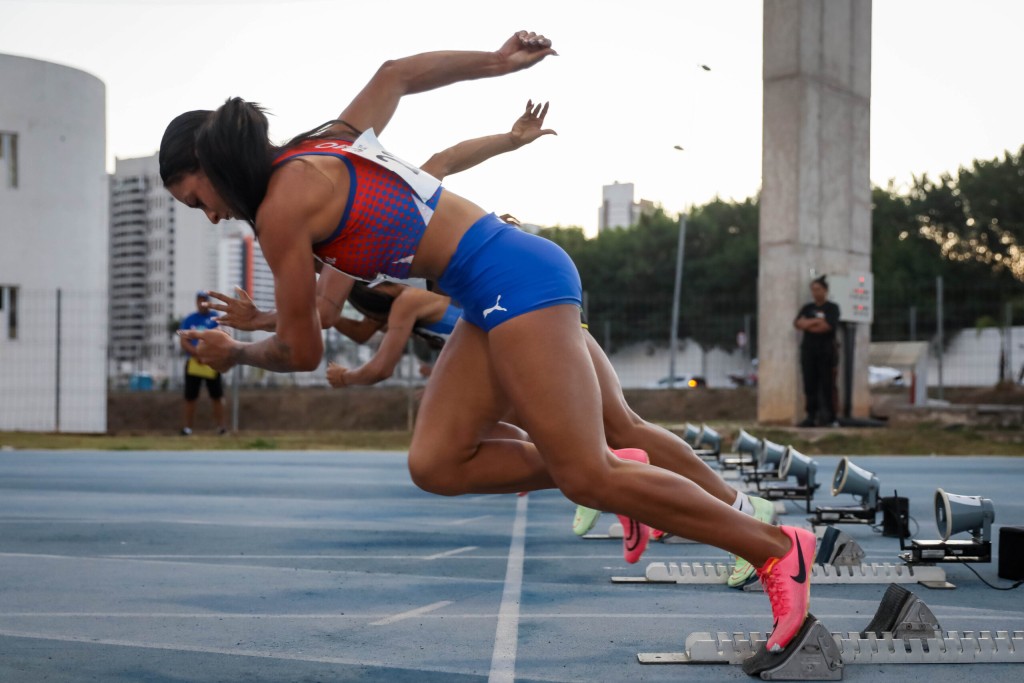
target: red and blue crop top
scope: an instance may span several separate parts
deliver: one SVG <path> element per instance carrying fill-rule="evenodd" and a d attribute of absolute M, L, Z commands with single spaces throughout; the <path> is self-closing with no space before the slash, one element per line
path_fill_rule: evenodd
<path fill-rule="evenodd" d="M 342 140 L 312 139 L 284 152 L 273 161 L 275 167 L 299 156 L 323 155 L 341 158 L 350 173 L 350 188 L 344 212 L 338 226 L 328 238 L 313 245 L 314 254 L 328 264 L 355 278 L 372 281 L 382 274 L 397 279 L 407 279 L 416 250 L 443 189 L 440 185 L 426 202 L 421 201 L 414 190 L 396 173 L 348 150 L 352 143 Z"/>

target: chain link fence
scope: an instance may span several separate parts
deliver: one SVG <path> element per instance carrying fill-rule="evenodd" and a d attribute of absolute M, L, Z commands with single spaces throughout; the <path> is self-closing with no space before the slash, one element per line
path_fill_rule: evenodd
<path fill-rule="evenodd" d="M 106 431 L 106 392 L 180 392 L 185 358 L 174 333 L 175 321 L 161 318 L 141 308 L 124 311 L 110 310 L 106 293 L 0 287 L 0 430 L 73 431 Z M 705 299 L 703 308 L 714 314 L 691 318 L 685 298 L 681 305 L 678 342 L 674 360 L 670 348 L 671 293 L 655 298 L 626 293 L 610 299 L 584 298 L 589 331 L 604 348 L 626 389 L 684 389 L 695 385 L 721 388 L 756 384 L 757 312 L 726 297 Z M 980 282 L 950 291 L 939 279 L 875 292 L 872 341 L 923 341 L 929 343 L 928 385 L 933 395 L 951 387 L 990 387 L 1000 383 L 1024 384 L 1024 284 Z M 226 378 L 229 402 L 232 387 L 260 390 L 287 387 L 327 387 L 325 372 L 327 360 L 354 368 L 372 356 L 381 335 L 360 346 L 332 329 L 325 332 L 325 361 L 315 372 L 279 374 L 248 367 L 232 371 Z M 433 354 L 410 343 L 409 352 L 384 387 L 418 390 L 426 383 Z M 257 335 L 241 333 L 242 338 L 257 339 Z"/>

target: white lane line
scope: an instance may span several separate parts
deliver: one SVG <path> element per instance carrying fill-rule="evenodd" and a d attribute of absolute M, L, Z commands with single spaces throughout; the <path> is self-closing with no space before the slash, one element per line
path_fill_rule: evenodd
<path fill-rule="evenodd" d="M 424 560 L 433 560 L 451 557 L 463 553 L 472 551 L 479 548 L 476 546 L 467 546 L 452 550 L 423 557 Z"/>
<path fill-rule="evenodd" d="M 516 513 L 512 532 L 504 587 L 499 613 L 488 683 L 514 683 L 515 665 L 517 649 L 521 591 L 522 587 L 528 495 L 517 498 Z"/>
<path fill-rule="evenodd" d="M 378 620 L 370 623 L 371 626 L 379 626 L 386 625 L 425 614 L 452 604 L 452 601 L 441 601 L 387 617 Z"/>
<path fill-rule="evenodd" d="M 488 514 L 475 517 L 456 520 L 452 521 L 442 522 L 437 523 L 440 525 L 463 525 L 482 520 L 487 519 L 492 517 L 492 515 Z"/>
<path fill-rule="evenodd" d="M 134 516 L 130 519 L 105 517 L 66 519 L 61 518 L 33 519 L 0 518 L 0 525 L 50 524 L 85 525 L 139 525 L 143 524 L 164 525 L 178 525 L 237 528 L 335 530 L 379 532 L 383 530 L 407 531 L 409 526 L 386 520 L 369 521 L 353 520 L 342 522 L 314 522 L 299 520 L 246 520 L 175 518 L 154 518 Z"/>
<path fill-rule="evenodd" d="M 239 567 L 271 573 L 292 572 L 297 571 L 313 575 L 328 574 L 332 575 L 349 574 L 359 577 L 365 577 L 371 575 L 376 578 L 396 576 L 408 579 L 412 575 L 389 571 L 377 571 L 369 572 L 348 568 L 317 568 L 282 566 L 260 564 L 222 563 L 208 562 L 186 562 L 156 559 L 120 558 L 91 556 L 33 555 L 8 553 L 0 555 L 0 560 L 7 558 L 24 558 L 68 561 L 78 563 L 88 562 L 103 563 L 136 563 L 144 565 L 162 565 L 178 567 L 188 566 L 193 568 L 237 570 Z M 416 575 L 416 579 L 422 581 L 455 582 L 495 583 L 497 580 L 443 575 Z M 400 559 L 423 559 L 422 555 L 417 558 L 397 558 Z"/>
<path fill-rule="evenodd" d="M 87 636 L 62 635 L 8 630 L 0 628 L 0 637 L 22 638 L 64 642 L 148 649 L 178 652 L 187 652 L 291 661 L 349 665 L 362 667 L 369 666 L 409 671 L 426 671 L 451 674 L 462 674 L 467 673 L 459 670 L 419 664 L 415 668 L 406 666 L 397 666 L 393 663 L 368 659 L 363 655 L 351 658 L 315 656 L 265 650 L 249 650 L 164 643 L 156 643 L 98 638 Z"/>

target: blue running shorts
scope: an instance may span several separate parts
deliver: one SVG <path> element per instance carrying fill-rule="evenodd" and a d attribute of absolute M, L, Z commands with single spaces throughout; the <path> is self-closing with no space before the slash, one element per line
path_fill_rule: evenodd
<path fill-rule="evenodd" d="M 463 235 L 443 275 L 438 282 L 441 288 L 462 307 L 462 318 L 488 332 L 501 323 L 528 312 L 561 304 L 572 304 L 582 309 L 582 288 L 580 278 L 574 263 L 561 247 L 546 239 L 523 231 L 503 221 L 492 213 L 481 218 Z"/>

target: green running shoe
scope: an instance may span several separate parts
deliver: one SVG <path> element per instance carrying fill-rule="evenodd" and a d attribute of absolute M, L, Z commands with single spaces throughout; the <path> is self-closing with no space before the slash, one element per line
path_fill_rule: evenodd
<path fill-rule="evenodd" d="M 774 502 L 755 496 L 748 496 L 754 508 L 754 518 L 764 523 L 774 525 L 777 521 Z"/>
<path fill-rule="evenodd" d="M 749 583 L 757 580 L 756 577 L 755 567 L 743 558 L 737 556 L 734 566 L 730 575 L 727 580 L 727 585 L 732 588 L 741 588 Z"/>
<path fill-rule="evenodd" d="M 601 514 L 600 511 L 579 505 L 577 507 L 572 526 L 574 533 L 579 536 L 583 536 L 592 530 Z"/>
<path fill-rule="evenodd" d="M 743 558 L 737 557 L 731 573 L 727 580 L 727 586 L 735 588 L 741 588 L 755 580 L 755 568 Z M 748 496 L 754 508 L 754 518 L 766 524 L 775 524 L 776 516 L 774 505 L 771 501 L 754 496 Z"/>

